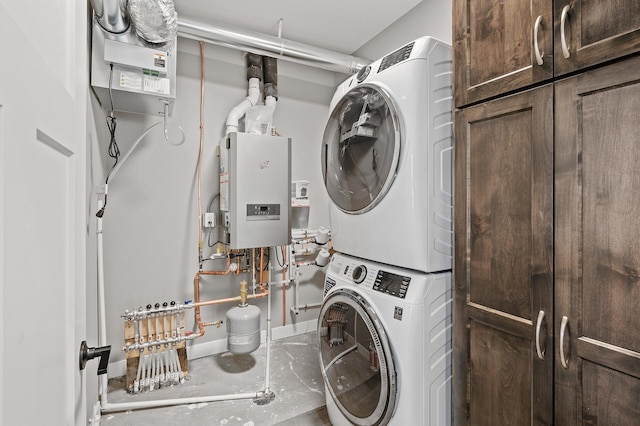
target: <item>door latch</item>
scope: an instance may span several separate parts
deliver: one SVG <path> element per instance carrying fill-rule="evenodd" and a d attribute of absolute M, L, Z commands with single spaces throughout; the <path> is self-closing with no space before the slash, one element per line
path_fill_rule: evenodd
<path fill-rule="evenodd" d="M 99 375 L 106 374 L 108 369 L 108 363 L 111 349 L 111 345 L 100 347 L 88 347 L 87 342 L 83 341 L 81 344 L 79 356 L 79 366 L 80 370 L 84 370 L 87 362 L 95 358 L 100 358 L 97 374 Z"/>

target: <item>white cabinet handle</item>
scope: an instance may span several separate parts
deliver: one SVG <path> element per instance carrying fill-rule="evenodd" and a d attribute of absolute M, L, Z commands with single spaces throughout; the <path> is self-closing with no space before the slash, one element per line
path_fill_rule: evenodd
<path fill-rule="evenodd" d="M 565 5 L 561 13 L 561 23 L 560 27 L 561 37 L 561 42 L 563 54 L 564 58 L 570 58 L 570 52 L 566 41 L 565 28 L 566 21 L 570 7 L 570 5 Z"/>
<path fill-rule="evenodd" d="M 539 47 L 538 36 L 539 29 L 542 21 L 542 15 L 539 15 L 536 20 L 534 26 L 534 49 L 536 60 L 538 65 L 543 65 L 543 58 L 542 56 L 544 53 L 541 54 Z"/>
<path fill-rule="evenodd" d="M 542 360 L 544 359 L 545 349 L 546 348 L 541 348 L 540 341 L 540 334 L 542 323 L 544 319 L 546 313 L 542 310 L 540 310 L 537 320 L 536 327 L 536 350 L 538 358 Z"/>
<path fill-rule="evenodd" d="M 562 318 L 560 332 L 560 358 L 562 366 L 566 369 L 568 369 L 568 361 L 569 355 L 565 355 L 565 347 L 564 342 L 566 331 L 568 324 L 569 320 L 567 316 L 563 316 Z"/>

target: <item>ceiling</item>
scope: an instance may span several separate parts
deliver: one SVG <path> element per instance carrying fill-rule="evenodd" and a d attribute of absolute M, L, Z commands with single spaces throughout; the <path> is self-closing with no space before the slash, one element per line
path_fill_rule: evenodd
<path fill-rule="evenodd" d="M 182 0 L 175 3 L 178 19 L 182 17 L 205 24 L 230 25 L 275 36 L 278 35 L 280 18 L 283 20 L 281 38 L 348 54 L 353 53 L 394 22 L 421 2 L 422 0 L 326 0 L 316 2 L 300 0 Z"/>

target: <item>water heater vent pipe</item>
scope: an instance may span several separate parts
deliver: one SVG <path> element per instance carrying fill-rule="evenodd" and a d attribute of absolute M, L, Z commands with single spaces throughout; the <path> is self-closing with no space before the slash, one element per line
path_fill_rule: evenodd
<path fill-rule="evenodd" d="M 222 26 L 218 24 L 214 25 L 205 24 L 182 18 L 178 18 L 178 35 L 182 37 L 266 56 L 310 66 L 351 75 L 372 62 L 369 60 L 324 49 L 254 31 L 228 25 Z"/>

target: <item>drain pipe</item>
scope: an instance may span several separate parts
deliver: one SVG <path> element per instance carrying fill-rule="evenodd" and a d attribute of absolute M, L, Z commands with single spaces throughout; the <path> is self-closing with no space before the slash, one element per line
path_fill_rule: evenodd
<path fill-rule="evenodd" d="M 130 23 L 128 15 L 126 12 L 127 4 L 127 0 L 91 0 L 91 2 L 96 20 L 101 27 L 106 31 L 113 34 L 119 34 L 123 33 L 129 29 Z"/>
<path fill-rule="evenodd" d="M 373 61 L 324 49 L 288 40 L 262 33 L 248 30 L 233 26 L 209 25 L 190 20 L 178 18 L 178 35 L 182 37 L 265 56 L 269 56 L 309 66 L 347 74 L 353 74 Z"/>
<path fill-rule="evenodd" d="M 247 54 L 247 77 L 249 82 L 248 95 L 243 101 L 232 109 L 229 114 L 226 121 L 226 134 L 238 131 L 238 125 L 239 121 L 250 107 L 256 105 L 260 96 L 260 82 L 262 78 L 262 59 L 259 55 L 251 54 Z"/>

